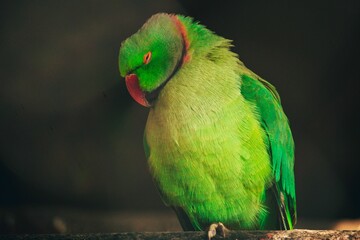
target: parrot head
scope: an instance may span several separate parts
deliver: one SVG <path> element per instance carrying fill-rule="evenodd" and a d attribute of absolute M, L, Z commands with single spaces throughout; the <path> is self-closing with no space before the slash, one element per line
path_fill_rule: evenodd
<path fill-rule="evenodd" d="M 161 90 L 177 71 L 183 62 L 186 50 L 186 43 L 184 39 L 184 27 L 176 15 L 160 13 L 153 16 L 142 26 L 140 30 L 121 43 L 119 55 L 119 68 L 121 76 L 125 78 L 127 89 L 134 100 L 143 106 L 150 107 L 153 103 Z"/>

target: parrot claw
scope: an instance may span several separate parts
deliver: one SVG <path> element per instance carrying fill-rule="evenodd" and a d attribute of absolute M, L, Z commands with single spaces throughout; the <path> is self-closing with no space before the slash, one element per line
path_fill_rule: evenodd
<path fill-rule="evenodd" d="M 218 231 L 220 235 L 225 238 L 226 234 L 229 230 L 230 229 L 227 229 L 223 223 L 219 222 L 218 223 L 214 223 L 210 225 L 208 232 L 208 240 L 211 240 L 216 235 Z"/>

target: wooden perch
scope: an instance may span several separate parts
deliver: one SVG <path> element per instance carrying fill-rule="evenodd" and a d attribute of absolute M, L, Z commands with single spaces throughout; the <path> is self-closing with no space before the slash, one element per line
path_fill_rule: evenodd
<path fill-rule="evenodd" d="M 200 240 L 206 240 L 207 236 L 205 232 L 129 232 L 128 233 L 96 234 L 43 234 L 21 235 L 0 235 L 0 239 L 4 239 L 17 240 L 36 240 L 40 239 L 45 240 L 123 240 L 152 240 L 156 239 L 169 240 L 189 239 Z M 212 239 L 235 239 L 239 240 L 244 239 L 262 240 L 275 239 L 350 239 L 360 239 L 360 230 L 304 230 L 283 231 L 230 231 L 225 238 L 217 236 Z"/>

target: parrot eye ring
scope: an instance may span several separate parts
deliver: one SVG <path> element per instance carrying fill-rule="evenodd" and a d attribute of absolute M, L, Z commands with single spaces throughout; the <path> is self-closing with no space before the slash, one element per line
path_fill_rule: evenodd
<path fill-rule="evenodd" d="M 146 53 L 143 58 L 143 62 L 144 64 L 148 64 L 149 63 L 151 59 L 152 54 L 150 51 Z"/>

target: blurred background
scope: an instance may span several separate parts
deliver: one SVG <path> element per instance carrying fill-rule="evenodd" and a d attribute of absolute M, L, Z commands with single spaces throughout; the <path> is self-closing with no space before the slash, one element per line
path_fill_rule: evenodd
<path fill-rule="evenodd" d="M 299 227 L 314 228 L 336 228 L 335 224 L 342 219 L 360 219 L 359 153 L 359 83 L 360 1 L 193 1 L 189 0 L 177 1 L 158 0 L 148 1 L 133 0 L 23 1 L 3 2 L 0 12 L 0 48 L 1 52 L 0 115 L 0 233 L 102 232 L 180 230 L 179 226 L 173 213 L 163 205 L 149 175 L 142 145 L 142 136 L 148 110 L 135 103 L 130 97 L 118 72 L 117 60 L 120 43 L 139 29 L 150 16 L 159 12 L 179 13 L 191 16 L 218 34 L 234 41 L 234 50 L 249 68 L 276 86 L 282 98 L 283 106 L 290 120 L 296 144 L 296 175 Z"/>

